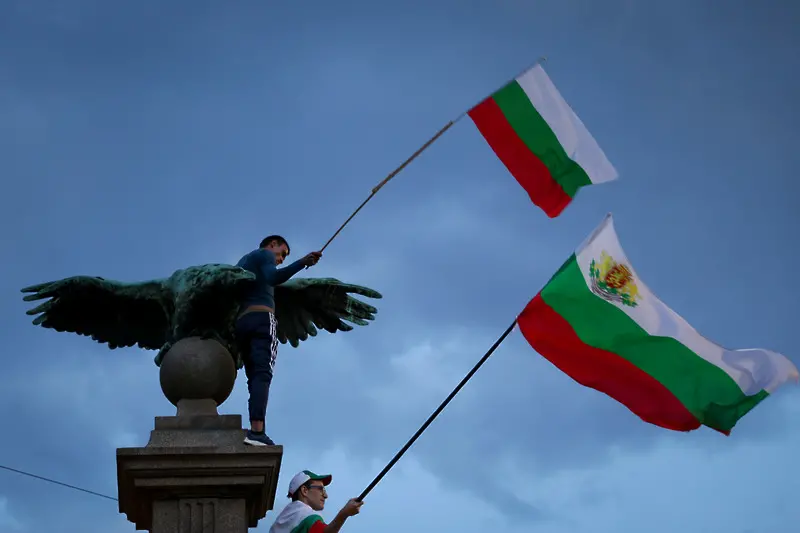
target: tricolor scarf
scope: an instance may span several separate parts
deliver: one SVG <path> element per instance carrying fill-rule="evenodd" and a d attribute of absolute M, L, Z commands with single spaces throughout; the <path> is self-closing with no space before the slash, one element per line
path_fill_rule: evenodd
<path fill-rule="evenodd" d="M 281 512 L 271 527 L 268 533 L 322 533 L 326 525 L 322 517 L 315 512 L 311 507 L 304 503 L 299 501 L 294 501 L 287 505 Z"/>

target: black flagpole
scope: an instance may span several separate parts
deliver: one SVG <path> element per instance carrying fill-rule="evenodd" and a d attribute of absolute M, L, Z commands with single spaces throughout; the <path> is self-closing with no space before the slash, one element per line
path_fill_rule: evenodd
<path fill-rule="evenodd" d="M 500 337 L 495 342 L 492 346 L 431 415 L 426 421 L 384 468 L 361 494 L 356 501 L 362 501 L 367 495 L 380 481 L 421 435 L 433 421 L 444 409 L 455 396 L 480 368 L 485 362 L 512 331 L 516 325 L 516 318 Z"/>

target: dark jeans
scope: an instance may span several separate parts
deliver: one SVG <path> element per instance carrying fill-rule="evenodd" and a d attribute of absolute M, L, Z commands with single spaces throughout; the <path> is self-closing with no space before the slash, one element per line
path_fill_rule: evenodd
<path fill-rule="evenodd" d="M 273 312 L 249 312 L 236 321 L 236 332 L 237 342 L 243 361 L 248 384 L 249 396 L 249 417 L 251 421 L 264 421 L 277 351 L 276 321 Z"/>

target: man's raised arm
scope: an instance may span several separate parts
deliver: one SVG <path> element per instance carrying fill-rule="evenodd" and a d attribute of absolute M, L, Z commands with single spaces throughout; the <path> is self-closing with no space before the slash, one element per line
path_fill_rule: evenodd
<path fill-rule="evenodd" d="M 294 275 L 301 271 L 305 267 L 304 257 L 283 268 L 277 268 L 275 258 L 275 254 L 269 250 L 262 249 L 258 255 L 259 263 L 259 268 L 268 284 L 274 286 L 281 284 L 287 281 Z"/>
<path fill-rule="evenodd" d="M 279 285 L 287 281 L 294 275 L 301 271 L 305 266 L 313 266 L 319 259 L 321 253 L 317 252 L 313 252 L 283 268 L 277 268 L 274 253 L 269 250 L 262 250 L 259 254 L 259 267 L 265 278 L 268 283 L 273 286 Z"/>
<path fill-rule="evenodd" d="M 355 499 L 351 499 L 346 504 L 339 512 L 336 516 L 324 529 L 324 533 L 338 533 L 348 518 L 357 514 L 360 512 L 360 508 L 364 503 Z"/>

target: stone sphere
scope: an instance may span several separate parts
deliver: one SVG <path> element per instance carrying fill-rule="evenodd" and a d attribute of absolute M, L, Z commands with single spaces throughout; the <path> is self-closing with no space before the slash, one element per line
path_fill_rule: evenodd
<path fill-rule="evenodd" d="M 228 398 L 234 387 L 237 372 L 230 352 L 216 340 L 191 337 L 176 342 L 165 355 L 160 367 L 160 382 L 163 393 L 172 404 L 177 406 L 179 400 L 186 399 L 196 400 L 213 399 L 218 406 Z"/>

